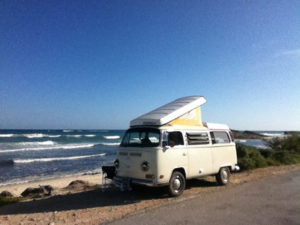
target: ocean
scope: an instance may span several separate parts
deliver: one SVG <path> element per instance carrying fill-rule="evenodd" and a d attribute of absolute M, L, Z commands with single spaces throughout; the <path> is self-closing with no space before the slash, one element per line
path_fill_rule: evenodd
<path fill-rule="evenodd" d="M 112 165 L 115 158 L 117 148 L 120 143 L 125 130 L 0 130 L 0 186 L 37 180 L 46 179 L 54 177 L 62 177 L 67 175 L 100 173 L 102 165 Z M 235 140 L 246 145 L 253 146 L 259 148 L 266 148 L 262 140 L 255 139 Z M 257 131 L 259 133 L 263 133 L 272 136 L 278 136 L 283 135 L 283 132 Z"/>
<path fill-rule="evenodd" d="M 37 180 L 76 174 L 88 174 L 101 172 L 101 166 L 104 165 L 112 164 L 115 158 L 116 150 L 125 131 L 123 130 L 0 130 L 0 186 Z"/>

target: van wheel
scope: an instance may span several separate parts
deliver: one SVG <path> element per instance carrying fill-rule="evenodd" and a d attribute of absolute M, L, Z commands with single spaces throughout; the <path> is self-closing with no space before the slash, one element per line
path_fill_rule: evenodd
<path fill-rule="evenodd" d="M 185 188 L 186 182 L 184 175 L 181 172 L 175 171 L 172 175 L 170 180 L 168 188 L 170 196 L 176 197 L 182 194 Z"/>
<path fill-rule="evenodd" d="M 229 169 L 226 167 L 222 167 L 224 168 L 221 168 L 219 172 L 216 176 L 217 183 L 220 185 L 225 185 L 229 183 L 230 173 Z"/>

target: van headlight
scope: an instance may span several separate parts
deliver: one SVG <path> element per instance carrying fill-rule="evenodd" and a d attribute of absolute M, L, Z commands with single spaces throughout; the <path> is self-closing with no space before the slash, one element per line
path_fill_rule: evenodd
<path fill-rule="evenodd" d="M 114 164 L 115 168 L 119 168 L 120 164 L 118 159 L 117 158 L 114 162 Z"/>
<path fill-rule="evenodd" d="M 146 172 L 147 171 L 148 171 L 150 167 L 149 162 L 145 161 L 141 164 L 141 169 Z"/>

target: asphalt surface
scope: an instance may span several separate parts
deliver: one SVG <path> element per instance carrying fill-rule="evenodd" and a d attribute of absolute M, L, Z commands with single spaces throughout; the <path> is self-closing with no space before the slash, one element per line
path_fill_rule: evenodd
<path fill-rule="evenodd" d="M 199 197 L 166 205 L 161 207 L 149 210 L 115 221 L 109 224 L 128 224 L 151 225 L 168 224 L 172 225 L 201 224 L 209 225 L 216 224 L 235 224 L 239 225 L 243 224 L 268 225 L 286 224 L 291 225 L 300 224 L 300 170 L 282 175 L 274 176 L 235 186 L 229 186 L 222 190 L 208 193 L 199 194 Z"/>

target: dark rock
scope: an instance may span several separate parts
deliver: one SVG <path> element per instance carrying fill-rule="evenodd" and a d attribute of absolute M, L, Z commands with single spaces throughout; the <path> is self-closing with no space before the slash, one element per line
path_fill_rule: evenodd
<path fill-rule="evenodd" d="M 14 195 L 8 191 L 3 191 L 0 193 L 0 197 L 14 197 Z"/>
<path fill-rule="evenodd" d="M 237 139 L 262 139 L 266 138 L 266 136 L 255 132 L 249 131 L 245 131 L 231 130 L 234 138 Z"/>
<path fill-rule="evenodd" d="M 76 181 L 72 181 L 66 188 L 66 189 L 79 190 L 84 190 L 90 187 L 89 183 L 85 181 L 81 180 L 74 180 Z"/>
<path fill-rule="evenodd" d="M 52 191 L 53 191 L 53 187 L 49 185 L 44 185 L 46 186 L 41 186 L 38 188 L 28 188 L 24 191 L 21 194 L 21 196 L 25 197 L 38 198 L 46 196 L 50 196 Z"/>
<path fill-rule="evenodd" d="M 285 131 L 284 134 L 287 135 L 300 135 L 300 131 Z"/>
<path fill-rule="evenodd" d="M 74 180 L 76 181 L 72 181 L 68 186 L 82 185 L 86 185 L 88 183 L 86 181 L 80 180 Z"/>

